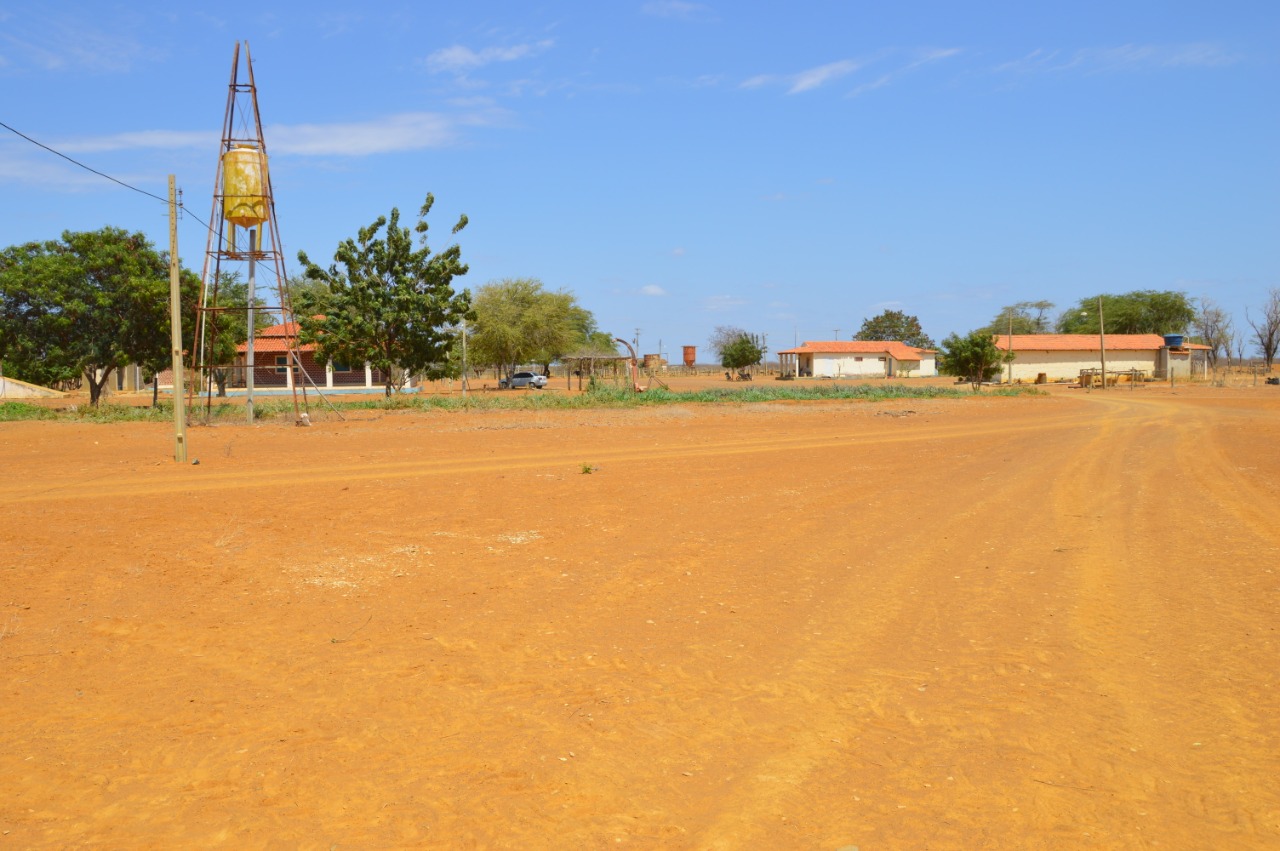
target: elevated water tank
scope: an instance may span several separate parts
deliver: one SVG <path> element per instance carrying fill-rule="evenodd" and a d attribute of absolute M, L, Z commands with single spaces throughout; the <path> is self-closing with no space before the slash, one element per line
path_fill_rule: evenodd
<path fill-rule="evenodd" d="M 683 362 L 685 367 L 691 368 L 695 366 L 696 360 L 696 346 L 683 346 Z"/>
<path fill-rule="evenodd" d="M 224 217 L 227 222 L 243 227 L 253 227 L 267 220 L 267 199 L 265 195 L 263 175 L 264 155 L 258 149 L 243 145 L 237 145 L 223 155 L 223 185 Z"/>
<path fill-rule="evenodd" d="M 1166 346 L 1170 348 L 1182 348 L 1184 341 L 1184 335 L 1171 334 L 1167 335 L 1162 335 Z"/>

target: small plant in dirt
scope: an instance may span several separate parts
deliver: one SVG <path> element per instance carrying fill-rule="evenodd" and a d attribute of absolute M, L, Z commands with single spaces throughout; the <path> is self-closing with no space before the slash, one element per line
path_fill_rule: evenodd
<path fill-rule="evenodd" d="M 599 468 L 588 463 L 583 463 L 581 466 L 581 474 L 591 474 L 598 470 Z"/>

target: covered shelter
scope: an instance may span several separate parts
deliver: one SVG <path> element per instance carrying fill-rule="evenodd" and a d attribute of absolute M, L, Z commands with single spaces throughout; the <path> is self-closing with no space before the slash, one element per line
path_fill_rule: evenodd
<path fill-rule="evenodd" d="M 900 341 L 806 341 L 800 346 L 778 352 L 781 377 L 843 378 L 900 377 L 927 377 L 936 375 L 936 350 L 910 346 Z"/>
<path fill-rule="evenodd" d="M 628 355 L 621 355 L 614 351 L 594 349 L 582 349 L 573 353 L 560 357 L 559 361 L 565 368 L 567 389 L 573 389 L 573 379 L 577 377 L 579 390 L 584 389 L 584 380 L 607 372 L 612 378 L 617 378 L 630 359 Z"/>

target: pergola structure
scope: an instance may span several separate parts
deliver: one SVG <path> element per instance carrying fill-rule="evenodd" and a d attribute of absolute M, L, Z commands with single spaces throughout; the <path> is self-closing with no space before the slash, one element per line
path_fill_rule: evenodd
<path fill-rule="evenodd" d="M 571 390 L 574 376 L 578 377 L 578 389 L 582 391 L 584 376 L 593 376 L 597 374 L 597 370 L 603 371 L 606 366 L 615 378 L 618 374 L 619 366 L 625 364 L 630 358 L 626 356 L 595 351 L 584 350 L 559 358 L 566 368 L 566 387 Z"/>

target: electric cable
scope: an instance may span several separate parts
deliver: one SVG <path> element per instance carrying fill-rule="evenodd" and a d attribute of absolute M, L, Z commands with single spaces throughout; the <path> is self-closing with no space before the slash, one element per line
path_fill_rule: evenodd
<path fill-rule="evenodd" d="M 0 121 L 0 126 L 31 143 L 56 155 L 72 163 L 77 166 L 129 189 L 167 204 L 168 200 L 127 183 L 103 172 L 97 170 L 57 150 L 34 139 L 4 123 Z"/>

